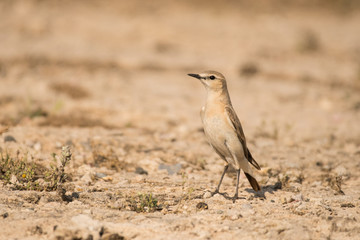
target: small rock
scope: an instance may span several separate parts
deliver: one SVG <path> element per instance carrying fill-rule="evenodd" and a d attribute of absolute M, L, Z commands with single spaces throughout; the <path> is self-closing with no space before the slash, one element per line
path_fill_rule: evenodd
<path fill-rule="evenodd" d="M 292 209 L 293 213 L 294 213 L 298 215 L 302 216 L 306 214 L 308 208 L 307 205 L 302 203 L 303 202 L 298 202 L 297 204 L 299 205 L 295 206 L 294 205 L 293 211 Z"/>
<path fill-rule="evenodd" d="M 323 166 L 322 169 L 323 171 L 327 172 L 331 170 L 333 168 L 329 165 L 331 164 L 327 164 Z"/>
<path fill-rule="evenodd" d="M 212 193 L 208 191 L 204 193 L 203 198 L 206 199 L 211 198 L 212 197 Z"/>
<path fill-rule="evenodd" d="M 291 197 L 289 202 L 298 201 L 303 201 L 304 199 L 302 194 L 300 193 Z"/>
<path fill-rule="evenodd" d="M 12 175 L 10 179 L 10 183 L 15 185 L 16 184 L 20 183 L 19 182 L 16 176 L 14 175 Z"/>
<path fill-rule="evenodd" d="M 119 202 L 114 202 L 116 203 L 111 203 L 106 206 L 109 206 L 107 207 L 111 209 L 115 209 L 119 210 L 125 207 L 123 203 Z"/>
<path fill-rule="evenodd" d="M 164 206 L 161 210 L 160 212 L 165 215 L 166 214 L 170 213 L 169 212 L 169 210 L 167 206 Z"/>
<path fill-rule="evenodd" d="M 323 167 L 324 163 L 323 165 L 323 162 L 319 161 L 316 161 L 316 166 L 321 167 Z"/>
<path fill-rule="evenodd" d="M 148 172 L 141 167 L 137 167 L 135 171 L 135 173 L 142 175 L 148 175 Z"/>
<path fill-rule="evenodd" d="M 199 202 L 196 206 L 197 209 L 200 210 L 207 210 L 208 209 L 208 205 L 204 202 Z"/>
<path fill-rule="evenodd" d="M 240 214 L 232 214 L 228 217 L 230 217 L 230 220 L 237 220 L 243 216 Z"/>
<path fill-rule="evenodd" d="M 335 172 L 337 176 L 341 177 L 348 176 L 349 174 L 348 170 L 343 166 L 339 165 L 341 166 L 339 166 L 334 169 L 334 173 Z"/>
<path fill-rule="evenodd" d="M 242 208 L 245 209 L 253 209 L 252 205 L 250 204 L 242 204 Z"/>
<path fill-rule="evenodd" d="M 278 181 L 274 184 L 273 189 L 275 190 L 282 189 L 282 183 L 279 181 Z"/>
<path fill-rule="evenodd" d="M 280 199 L 280 200 L 282 204 L 286 204 L 287 202 L 287 201 L 286 197 L 282 196 Z"/>
<path fill-rule="evenodd" d="M 107 176 L 101 179 L 105 180 L 104 181 L 108 182 L 112 182 L 113 178 L 111 176 Z"/>
<path fill-rule="evenodd" d="M 4 137 L 4 142 L 16 142 L 16 140 L 13 136 L 9 135 L 8 135 Z"/>
<path fill-rule="evenodd" d="M 340 207 L 349 208 L 353 208 L 356 206 L 354 204 L 350 203 L 345 203 L 340 205 L 342 206 Z"/>
<path fill-rule="evenodd" d="M 36 142 L 38 143 L 35 143 L 33 147 L 36 151 L 40 151 L 42 147 L 41 143 L 40 142 Z"/>
<path fill-rule="evenodd" d="M 107 176 L 106 174 L 102 173 L 95 173 L 95 176 L 98 178 L 103 178 Z"/>
<path fill-rule="evenodd" d="M 32 234 L 40 235 L 43 234 L 43 229 L 41 228 L 42 227 L 37 225 L 31 230 Z"/>
<path fill-rule="evenodd" d="M 80 180 L 83 182 L 84 182 L 84 184 L 88 185 L 92 182 L 92 178 L 90 173 L 86 173 L 86 174 L 82 176 Z"/>
<path fill-rule="evenodd" d="M 224 197 L 220 194 L 216 194 L 212 196 L 212 200 L 219 201 L 223 202 L 224 201 Z"/>
<path fill-rule="evenodd" d="M 78 199 L 80 196 L 78 192 L 72 192 L 71 196 L 73 197 L 71 198 L 75 198 Z"/>
<path fill-rule="evenodd" d="M 160 164 L 158 168 L 160 170 L 164 169 L 167 170 L 168 174 L 171 175 L 175 174 L 179 172 L 181 170 L 182 166 L 179 162 L 178 164 L 170 165 Z"/>
<path fill-rule="evenodd" d="M 8 217 L 10 215 L 6 212 L 0 215 L 4 218 L 4 219 Z"/>

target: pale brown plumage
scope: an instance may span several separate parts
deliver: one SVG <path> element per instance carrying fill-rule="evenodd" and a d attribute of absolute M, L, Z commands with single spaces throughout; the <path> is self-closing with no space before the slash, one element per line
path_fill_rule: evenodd
<path fill-rule="evenodd" d="M 238 195 L 238 185 L 241 168 L 244 172 L 252 187 L 255 191 L 259 191 L 261 189 L 255 178 L 252 175 L 252 171 L 248 163 L 252 164 L 256 169 L 260 170 L 260 166 L 255 160 L 247 147 L 246 140 L 241 124 L 232 106 L 228 92 L 225 77 L 220 73 L 213 71 L 207 71 L 199 74 L 190 74 L 188 75 L 199 79 L 203 84 L 207 91 L 207 101 L 201 112 L 201 117 L 203 122 L 205 134 L 210 144 L 218 155 L 227 162 L 215 193 L 218 192 L 224 176 L 230 163 L 237 171 L 237 175 L 236 192 L 234 198 L 234 202 Z"/>
<path fill-rule="evenodd" d="M 251 153 L 247 147 L 246 143 L 246 139 L 239 119 L 238 118 L 235 112 L 232 107 L 233 106 L 226 106 L 225 108 L 230 119 L 236 131 L 237 136 L 243 147 L 245 157 L 256 169 L 261 170 L 260 166 L 258 164 L 252 156 Z M 260 191 L 261 189 L 256 179 L 249 174 L 245 172 L 244 172 L 250 184 L 255 191 Z"/>
<path fill-rule="evenodd" d="M 225 110 L 226 110 L 229 117 L 236 131 L 237 136 L 243 147 L 245 156 L 246 158 L 256 169 L 261 170 L 260 166 L 258 164 L 252 156 L 251 153 L 247 147 L 245 135 L 242 128 L 240 121 L 237 116 L 232 106 L 225 106 Z"/>

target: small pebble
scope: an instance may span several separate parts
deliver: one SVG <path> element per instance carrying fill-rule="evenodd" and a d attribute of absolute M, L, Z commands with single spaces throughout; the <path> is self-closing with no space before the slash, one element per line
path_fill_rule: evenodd
<path fill-rule="evenodd" d="M 137 167 L 135 171 L 135 173 L 142 175 L 148 175 L 148 172 L 141 167 Z"/>
<path fill-rule="evenodd" d="M 78 192 L 72 192 L 71 196 L 74 198 L 79 198 L 80 196 Z"/>
<path fill-rule="evenodd" d="M 14 175 L 12 175 L 10 179 L 10 183 L 13 184 L 18 184 L 19 182 L 16 176 Z"/>
<path fill-rule="evenodd" d="M 282 204 L 286 204 L 287 202 L 286 196 L 285 198 L 284 196 L 280 198 L 280 200 Z"/>
<path fill-rule="evenodd" d="M 164 164 L 161 163 L 158 168 L 159 170 L 163 170 L 163 169 L 167 170 L 168 174 L 171 175 L 176 174 L 181 170 L 182 166 L 180 163 L 172 165 L 168 165 Z"/>
<path fill-rule="evenodd" d="M 88 185 L 92 182 L 91 174 L 89 173 L 87 173 L 83 175 L 80 180 L 85 184 Z"/>
<path fill-rule="evenodd" d="M 110 176 L 105 176 L 107 177 L 103 177 L 102 179 L 107 182 L 110 182 L 114 179 Z"/>
<path fill-rule="evenodd" d="M 250 204 L 242 204 L 242 208 L 245 209 L 253 209 L 252 205 Z"/>
<path fill-rule="evenodd" d="M 300 193 L 291 197 L 289 202 L 298 201 L 303 201 L 304 199 L 302 194 Z"/>
<path fill-rule="evenodd" d="M 4 142 L 16 142 L 16 140 L 13 136 L 9 135 L 8 135 L 4 137 Z"/>
<path fill-rule="evenodd" d="M 107 176 L 106 174 L 102 173 L 96 173 L 95 176 L 99 178 L 103 178 Z"/>
<path fill-rule="evenodd" d="M 212 197 L 212 193 L 208 191 L 204 193 L 203 198 L 206 199 L 211 198 Z"/>
<path fill-rule="evenodd" d="M 341 176 L 342 177 L 350 175 L 348 170 L 343 166 L 339 165 L 341 166 L 336 167 L 334 170 L 334 171 L 337 176 Z"/>
<path fill-rule="evenodd" d="M 345 203 L 340 205 L 342 206 L 340 207 L 353 208 L 356 206 L 354 204 L 350 203 Z"/>
<path fill-rule="evenodd" d="M 240 214 L 233 214 L 231 215 L 230 216 L 230 220 L 237 220 L 243 216 Z"/>
<path fill-rule="evenodd" d="M 42 147 L 40 142 L 36 142 L 38 143 L 35 143 L 33 147 L 36 151 L 40 151 Z"/>

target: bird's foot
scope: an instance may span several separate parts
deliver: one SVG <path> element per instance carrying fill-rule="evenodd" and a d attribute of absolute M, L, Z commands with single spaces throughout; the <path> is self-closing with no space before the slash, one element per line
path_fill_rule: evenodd
<path fill-rule="evenodd" d="M 212 194 L 213 197 L 214 195 L 219 193 L 219 189 L 217 187 L 214 192 L 210 193 Z"/>
<path fill-rule="evenodd" d="M 238 194 L 236 193 L 232 199 L 233 201 L 234 204 L 235 202 L 238 198 Z"/>

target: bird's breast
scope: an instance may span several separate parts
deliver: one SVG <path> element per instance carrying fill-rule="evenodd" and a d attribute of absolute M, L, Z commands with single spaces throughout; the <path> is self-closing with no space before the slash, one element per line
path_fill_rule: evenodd
<path fill-rule="evenodd" d="M 207 136 L 209 142 L 214 146 L 223 146 L 224 143 L 227 138 L 227 136 L 229 133 L 229 127 L 227 123 L 225 122 L 223 117 L 218 115 L 208 116 L 205 113 L 205 116 L 203 120 L 204 128 L 205 135 Z"/>
<path fill-rule="evenodd" d="M 209 132 L 222 130 L 223 131 L 228 128 L 229 128 L 228 124 L 226 121 L 223 107 L 218 104 L 207 104 L 207 106 L 201 110 L 203 111 L 202 115 L 203 121 L 205 131 L 211 131 Z"/>
<path fill-rule="evenodd" d="M 218 113 L 220 114 L 215 114 L 205 110 L 203 120 L 203 125 L 205 134 L 210 144 L 217 149 L 222 152 L 224 156 L 228 156 L 228 147 L 235 153 L 242 151 L 242 146 L 233 127 L 229 123 L 224 114 Z M 225 147 L 225 141 L 228 144 Z"/>

